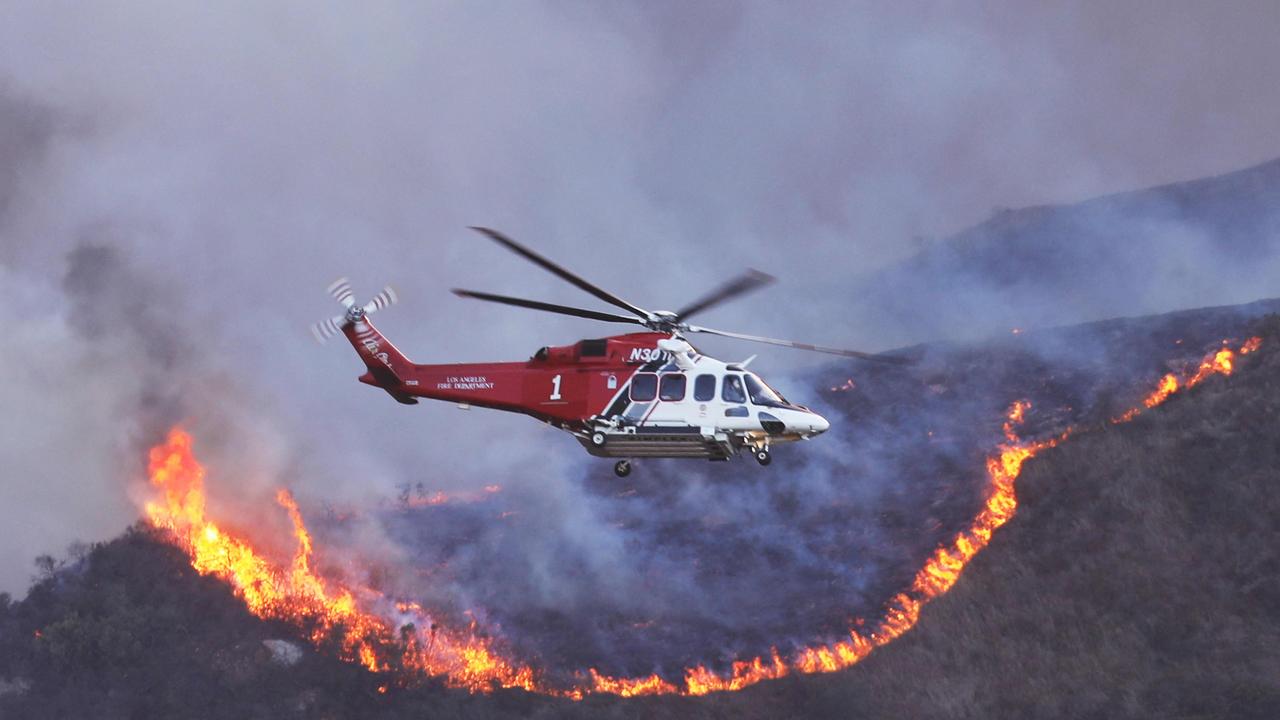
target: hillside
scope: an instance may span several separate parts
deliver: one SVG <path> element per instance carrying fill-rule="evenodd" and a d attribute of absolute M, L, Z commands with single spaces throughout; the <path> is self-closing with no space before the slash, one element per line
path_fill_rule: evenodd
<path fill-rule="evenodd" d="M 1020 509 L 950 592 L 925 607 L 917 628 L 845 672 L 765 682 L 740 692 L 692 699 L 593 697 L 577 704 L 510 691 L 475 697 L 430 683 L 382 694 L 376 677 L 308 647 L 293 627 L 257 620 L 217 581 L 195 575 L 183 557 L 144 528 L 77 554 L 61 566 L 44 559 L 41 577 L 22 602 L 0 601 L 0 717 L 639 717 L 670 715 L 697 717 L 1276 717 L 1280 712 L 1280 548 L 1278 540 L 1280 443 L 1280 319 L 1247 320 L 1257 309 L 1203 311 L 1064 329 L 1038 339 L 1013 338 L 978 346 L 926 348 L 926 388 L 958 384 L 967 394 L 990 382 L 1033 393 L 1045 408 L 1081 404 L 1069 418 L 1052 411 L 1035 418 L 1026 432 L 1050 433 L 1067 421 L 1086 427 L 1068 442 L 1030 460 L 1018 482 Z M 1216 377 L 1123 426 L 1105 422 L 1122 378 L 1133 379 L 1134 367 L 1120 367 L 1079 402 L 1062 394 L 1076 376 L 1035 362 L 1039 354 L 1009 348 L 1025 341 L 1037 349 L 1081 343 L 1154 358 L 1173 338 L 1205 336 L 1246 323 L 1266 338 L 1261 353 L 1242 358 L 1236 375 Z M 847 400 L 833 388 L 827 398 L 852 416 L 892 424 L 868 405 L 893 418 L 892 398 Z"/>
<path fill-rule="evenodd" d="M 1201 717 L 1272 718 L 1280 716 L 1280 441 L 1280 352 L 1274 351 L 1280 320 L 1272 317 L 1265 331 L 1272 346 L 1229 379 L 1216 379 L 1125 425 L 1102 424 L 1029 462 L 1018 482 L 1019 511 L 951 592 L 926 608 L 915 631 L 840 677 L 802 678 L 787 690 L 759 688 L 742 692 L 743 709 L 773 701 L 774 716 L 841 715 L 856 717 Z"/>
<path fill-rule="evenodd" d="M 1072 204 L 998 210 L 984 223 L 929 244 L 916 255 L 867 278 L 848 294 L 864 325 L 883 337 L 976 337 L 1017 327 L 1042 327 L 1077 323 L 1119 315 L 1142 315 L 1171 308 L 1231 304 L 1279 295 L 1280 247 L 1280 162 L 1280 158 L 1257 166 L 1217 176 L 1107 196 Z"/>

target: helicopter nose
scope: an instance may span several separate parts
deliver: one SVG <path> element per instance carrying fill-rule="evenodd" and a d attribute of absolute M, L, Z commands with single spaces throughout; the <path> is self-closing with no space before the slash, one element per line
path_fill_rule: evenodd
<path fill-rule="evenodd" d="M 814 413 L 810 423 L 812 434 L 817 435 L 829 430 L 830 424 L 824 417 Z"/>

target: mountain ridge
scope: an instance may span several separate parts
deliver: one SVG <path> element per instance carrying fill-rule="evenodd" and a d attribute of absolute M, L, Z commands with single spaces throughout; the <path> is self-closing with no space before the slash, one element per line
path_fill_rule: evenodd
<path fill-rule="evenodd" d="M 849 294 L 854 308 L 860 308 L 855 324 L 903 342 L 912 337 L 971 339 L 1015 327 L 1041 327 L 1082 323 L 1110 316 L 1146 315 L 1173 309 L 1236 304 L 1280 294 L 1280 176 L 1280 158 L 1234 172 L 1093 198 L 1080 202 L 999 211 L 991 218 L 929 245 L 919 253 L 862 279 Z"/>

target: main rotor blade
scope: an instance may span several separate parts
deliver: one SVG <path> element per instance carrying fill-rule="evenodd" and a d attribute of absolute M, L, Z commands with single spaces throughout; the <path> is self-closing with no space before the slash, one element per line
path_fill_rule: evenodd
<path fill-rule="evenodd" d="M 730 281 L 698 300 L 677 311 L 676 316 L 678 320 L 683 320 L 697 313 L 768 284 L 774 281 L 774 277 L 765 273 L 752 269 L 747 271 L 742 275 Z"/>
<path fill-rule="evenodd" d="M 872 361 L 902 365 L 913 365 L 915 360 L 895 356 L 874 354 L 851 350 L 819 346 L 811 344 L 731 332 L 696 326 L 687 326 L 687 332 L 704 333 L 744 340 L 774 345 L 862 359 Z"/>
<path fill-rule="evenodd" d="M 649 316 L 648 312 L 604 290 L 551 261 L 537 254 L 496 231 L 485 227 L 473 226 L 470 228 L 487 236 L 516 253 L 605 302 L 628 311 L 643 319 Z"/>
<path fill-rule="evenodd" d="M 632 317 L 548 303 L 461 289 L 453 289 L 452 292 L 459 297 L 466 297 L 520 307 L 609 322 L 636 324 L 643 324 L 641 320 Z"/>

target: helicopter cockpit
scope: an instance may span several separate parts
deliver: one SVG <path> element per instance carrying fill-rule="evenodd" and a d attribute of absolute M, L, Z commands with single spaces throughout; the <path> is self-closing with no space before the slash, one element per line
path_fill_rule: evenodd
<path fill-rule="evenodd" d="M 786 400 L 782 395 L 772 388 L 754 373 L 744 371 L 743 375 L 747 391 L 752 403 L 758 406 L 802 410 L 806 409 Z"/>

